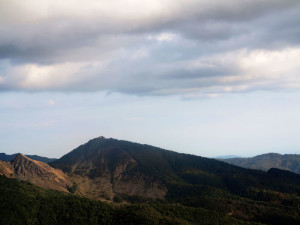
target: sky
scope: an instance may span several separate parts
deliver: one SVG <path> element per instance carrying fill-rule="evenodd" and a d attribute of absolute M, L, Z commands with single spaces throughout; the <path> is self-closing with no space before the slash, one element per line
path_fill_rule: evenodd
<path fill-rule="evenodd" d="M 109 137 L 152 145 L 171 150 L 208 157 L 227 155 L 252 156 L 269 152 L 288 154 L 300 154 L 300 42 L 300 0 L 209 0 L 73 0 L 58 1 L 54 0 L 0 0 L 0 152 L 35 154 L 51 157 L 60 157 L 80 145 L 99 136 Z"/>

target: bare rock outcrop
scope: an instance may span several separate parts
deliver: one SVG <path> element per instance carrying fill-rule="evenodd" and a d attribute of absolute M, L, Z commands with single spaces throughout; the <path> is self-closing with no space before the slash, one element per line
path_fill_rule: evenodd
<path fill-rule="evenodd" d="M 11 162 L 0 161 L 0 174 L 11 178 L 15 178 L 28 181 L 40 187 L 48 189 L 52 189 L 61 191 L 68 192 L 68 188 L 72 186 L 72 182 L 69 177 L 60 170 L 52 168 L 52 167 L 45 163 L 31 159 L 22 154 L 18 154 Z"/>

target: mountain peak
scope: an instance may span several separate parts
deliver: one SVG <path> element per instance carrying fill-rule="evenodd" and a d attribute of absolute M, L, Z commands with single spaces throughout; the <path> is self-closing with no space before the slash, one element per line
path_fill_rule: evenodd
<path fill-rule="evenodd" d="M 15 177 L 22 180 L 26 180 L 31 182 L 41 187 L 46 188 L 58 190 L 67 192 L 68 187 L 72 186 L 72 182 L 61 170 L 55 169 L 45 163 L 31 159 L 24 155 L 25 154 L 18 153 L 15 157 L 11 162 L 7 162 L 1 161 L 0 172 L 1 173 L 9 177 Z"/>
<path fill-rule="evenodd" d="M 36 165 L 36 163 L 34 161 L 23 154 L 22 153 L 18 153 L 15 157 L 11 162 L 11 164 L 19 171 L 15 171 L 18 173 L 19 172 L 20 174 L 21 170 L 27 170 L 29 165 L 30 166 Z"/>
<path fill-rule="evenodd" d="M 78 192 L 92 197 L 99 198 L 102 196 L 108 196 L 111 200 L 115 194 L 122 194 L 137 195 L 145 197 L 158 198 L 163 198 L 166 194 L 166 189 L 163 183 L 159 180 L 149 171 L 144 167 L 144 163 L 140 161 L 139 157 L 143 158 L 150 154 L 154 153 L 154 157 L 161 157 L 157 155 L 157 148 L 131 142 L 100 136 L 89 141 L 70 152 L 55 162 L 51 163 L 55 168 L 59 168 L 66 172 L 70 175 L 71 179 L 75 180 L 78 188 Z M 92 184 L 88 188 L 86 183 Z M 161 161 L 162 159 L 157 158 L 157 162 Z"/>
<path fill-rule="evenodd" d="M 13 160 L 11 161 L 15 161 L 18 160 L 16 161 L 23 160 L 32 160 L 26 156 L 25 155 L 21 153 L 17 153 L 17 154 Z"/>

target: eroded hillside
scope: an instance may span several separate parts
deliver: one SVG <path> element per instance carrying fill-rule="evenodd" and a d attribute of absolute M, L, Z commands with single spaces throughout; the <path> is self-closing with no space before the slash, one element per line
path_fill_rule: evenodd
<path fill-rule="evenodd" d="M 17 154 L 15 158 L 10 162 L 0 161 L 0 174 L 13 178 L 17 178 L 23 180 L 29 181 L 39 186 L 47 189 L 51 189 L 68 192 L 68 188 L 70 188 L 73 184 L 69 177 L 60 170 L 52 167 L 45 163 L 31 159 L 22 154 Z"/>

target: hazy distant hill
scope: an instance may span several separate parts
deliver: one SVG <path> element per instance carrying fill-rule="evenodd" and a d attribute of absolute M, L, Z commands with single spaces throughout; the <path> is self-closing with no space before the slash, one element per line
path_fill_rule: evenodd
<path fill-rule="evenodd" d="M 39 161 L 46 163 L 47 163 L 57 160 L 56 158 L 49 158 L 36 155 L 26 155 L 28 158 Z M 4 153 L 0 153 L 0 160 L 3 161 L 8 161 L 8 162 L 13 160 L 17 155 L 17 153 L 15 154 L 9 155 Z"/>
<path fill-rule="evenodd" d="M 267 171 L 271 168 L 277 168 L 285 170 L 287 170 L 300 174 L 300 155 L 294 154 L 287 154 L 283 155 L 275 153 L 269 153 L 267 154 L 260 155 L 250 158 L 241 158 L 219 159 L 226 162 L 227 162 L 234 165 L 240 166 L 246 168 L 257 169 L 265 171 Z"/>
<path fill-rule="evenodd" d="M 241 158 L 239 156 L 235 155 L 224 155 L 220 156 L 217 156 L 212 158 L 218 159 L 222 159 L 235 158 Z"/>

